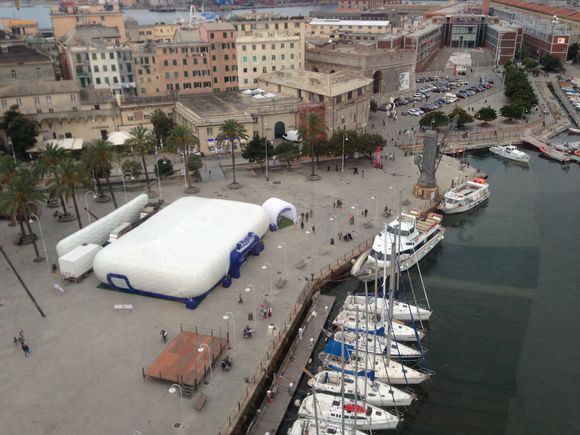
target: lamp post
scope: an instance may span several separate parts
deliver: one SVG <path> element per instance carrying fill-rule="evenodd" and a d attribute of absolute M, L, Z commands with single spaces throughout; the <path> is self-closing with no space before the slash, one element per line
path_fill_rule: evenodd
<path fill-rule="evenodd" d="M 183 399 L 182 388 L 180 385 L 176 384 L 172 384 L 168 391 L 169 391 L 169 393 L 173 394 L 178 391 L 179 391 L 180 403 L 180 420 L 183 420 Z"/>
<path fill-rule="evenodd" d="M 35 214 L 33 213 L 29 215 L 29 223 L 31 223 L 32 224 L 35 219 L 38 224 L 39 230 L 40 231 L 41 239 L 45 256 L 45 257 L 47 264 L 47 269 L 49 273 L 51 272 L 49 262 L 49 260 L 46 247 L 42 229 L 39 217 Z M 44 259 L 39 256 L 33 260 L 38 263 L 43 261 Z M 31 237 L 35 237 L 32 235 L 31 233 Z"/>
<path fill-rule="evenodd" d="M 87 191 L 84 196 L 85 202 L 85 206 L 87 213 L 88 223 L 91 224 L 91 219 L 88 204 L 87 195 L 92 193 L 93 195 L 93 199 L 95 199 L 97 198 L 97 194 L 93 191 Z"/>
<path fill-rule="evenodd" d="M 356 204 L 351 205 L 351 210 L 355 210 L 354 215 L 356 215 L 358 211 L 358 204 L 354 203 Z M 358 216 L 357 217 L 358 219 Z"/>
<path fill-rule="evenodd" d="M 135 179 L 132 173 L 130 172 L 126 172 L 122 174 L 122 181 L 124 193 L 125 202 L 126 204 L 128 200 L 127 195 L 125 180 L 125 178 L 128 174 L 131 178 L 129 178 L 133 181 Z"/>
<path fill-rule="evenodd" d="M 342 151 L 341 170 L 341 172 L 344 172 L 345 156 L 345 141 L 348 141 L 348 138 L 347 133 L 345 128 L 343 132 Z"/>
<path fill-rule="evenodd" d="M 272 267 L 270 262 L 267 261 L 260 267 L 264 270 L 270 269 L 270 291 L 269 295 L 271 296 L 273 293 L 273 274 Z"/>
<path fill-rule="evenodd" d="M 286 243 L 282 242 L 280 242 L 277 246 L 278 249 L 283 249 L 284 259 L 284 275 L 287 279 L 288 278 L 287 267 L 287 256 Z"/>
<path fill-rule="evenodd" d="M 378 199 L 376 195 L 377 194 L 374 194 L 370 196 L 371 201 L 372 200 L 374 200 L 375 204 L 375 218 L 373 219 L 377 220 L 378 218 Z"/>
<path fill-rule="evenodd" d="M 161 187 L 160 176 L 160 167 L 159 165 L 161 161 L 166 161 L 163 159 L 164 160 L 159 159 L 156 163 L 157 169 L 157 176 L 158 186 L 160 198 L 163 202 L 163 196 Z"/>
<path fill-rule="evenodd" d="M 265 151 L 266 169 L 266 180 L 268 183 L 269 179 L 269 167 L 268 152 L 268 148 L 269 142 L 266 136 L 265 141 Z"/>
<path fill-rule="evenodd" d="M 331 238 L 336 237 L 338 233 L 337 224 L 338 226 L 337 217 L 336 215 L 331 215 L 329 219 L 329 221 L 334 223 L 334 233 L 333 233 Z"/>
<path fill-rule="evenodd" d="M 232 321 L 232 325 L 234 332 L 234 338 L 235 336 L 235 330 L 236 332 L 235 323 L 235 317 L 233 313 L 229 311 L 227 312 L 226 312 L 222 318 L 226 320 L 227 334 L 227 343 L 230 344 L 229 324 L 229 320 L 231 316 Z M 235 339 L 231 341 L 235 341 Z"/>
<path fill-rule="evenodd" d="M 253 292 L 253 298 L 254 308 L 253 313 L 254 319 L 257 318 L 257 313 L 256 294 L 256 290 L 254 285 L 252 284 L 248 284 L 245 290 L 246 293 Z"/>
<path fill-rule="evenodd" d="M 522 110 L 520 122 L 523 122 L 524 113 L 528 113 L 528 110 L 524 108 Z"/>
<path fill-rule="evenodd" d="M 316 259 L 315 255 L 316 235 L 316 233 L 308 230 L 305 233 L 310 236 L 311 234 L 312 238 L 312 274 L 314 274 L 315 268 L 316 267 L 315 263 Z"/>
<path fill-rule="evenodd" d="M 203 353 L 205 349 L 206 350 L 207 350 L 208 355 L 208 359 L 210 371 L 210 379 L 212 387 L 213 389 L 214 381 L 212 365 L 212 361 L 211 350 L 207 344 L 205 343 L 201 343 L 200 347 L 197 349 L 199 353 Z"/>
<path fill-rule="evenodd" d="M 8 136 L 7 142 L 10 147 L 12 152 L 12 156 L 15 163 L 17 161 L 15 153 L 15 150 L 13 145 L 12 140 L 10 136 Z"/>

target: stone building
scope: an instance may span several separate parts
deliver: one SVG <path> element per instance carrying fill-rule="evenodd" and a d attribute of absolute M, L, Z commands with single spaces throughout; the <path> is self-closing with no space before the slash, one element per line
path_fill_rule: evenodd
<path fill-rule="evenodd" d="M 373 79 L 372 94 L 381 94 L 396 95 L 410 92 L 415 86 L 415 54 L 414 50 L 396 49 L 377 49 L 358 45 L 333 43 L 325 46 L 306 50 L 306 70 L 330 74 L 339 71 L 362 74 L 365 78 Z"/>
<path fill-rule="evenodd" d="M 52 60 L 49 56 L 38 51 L 22 43 L 14 43 L 10 41 L 0 42 L 0 85 L 15 83 L 20 83 L 21 86 L 30 82 L 52 80 L 56 80 L 54 65 Z"/>
<path fill-rule="evenodd" d="M 363 77 L 359 74 L 354 74 L 340 71 L 332 74 L 327 74 L 295 69 L 274 72 L 261 76 L 258 80 L 258 84 L 261 89 L 277 94 L 289 95 L 300 98 L 304 103 L 314 103 L 322 105 L 324 110 L 324 117 L 329 134 L 342 129 L 364 131 L 367 125 L 369 114 L 370 100 L 372 92 L 372 79 Z"/>
<path fill-rule="evenodd" d="M 99 4 L 83 5 L 62 5 L 51 7 L 51 16 L 53 27 L 54 36 L 57 40 L 74 29 L 78 26 L 89 25 L 98 25 L 106 27 L 116 27 L 119 33 L 120 42 L 124 43 L 126 39 L 124 19 L 124 14 L 119 8 L 118 4 L 114 4 L 112 10 L 106 10 L 104 6 Z"/>

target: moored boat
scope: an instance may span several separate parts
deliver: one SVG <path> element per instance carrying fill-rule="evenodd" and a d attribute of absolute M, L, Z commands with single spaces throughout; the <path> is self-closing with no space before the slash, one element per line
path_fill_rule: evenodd
<path fill-rule="evenodd" d="M 369 297 L 358 295 L 348 295 L 344 301 L 343 308 L 351 311 L 355 310 L 373 312 L 381 313 L 388 310 L 388 301 L 382 298 Z M 425 308 L 401 302 L 395 300 L 393 304 L 393 319 L 397 320 L 406 321 L 420 320 L 425 321 L 429 320 L 432 313 L 431 311 Z"/>
<path fill-rule="evenodd" d="M 519 150 L 516 146 L 510 145 L 503 146 L 494 146 L 489 148 L 490 152 L 505 158 L 515 161 L 523 163 L 528 163 L 530 159 L 530 155 L 524 152 Z"/>
<path fill-rule="evenodd" d="M 356 316 L 356 312 L 348 311 L 344 311 L 338 314 L 342 317 L 338 320 L 334 319 L 333 324 L 343 330 L 362 333 L 366 332 L 380 336 L 385 336 L 387 333 L 387 324 L 381 320 L 376 321 L 369 318 L 367 331 L 367 322 L 363 320 L 364 313 L 359 312 L 358 321 Z M 415 327 L 411 327 L 400 321 L 393 320 L 392 325 L 391 338 L 400 342 L 414 342 L 423 338 L 425 334 L 422 330 Z"/>
<path fill-rule="evenodd" d="M 301 417 L 296 420 L 288 431 L 286 435 L 306 435 L 310 434 L 314 435 L 318 433 L 320 435 L 367 435 L 366 433 L 358 430 L 355 430 L 354 427 L 345 427 L 345 431 L 343 433 L 341 424 L 337 424 L 324 421 L 318 421 L 318 424 L 314 417 L 310 418 Z"/>
<path fill-rule="evenodd" d="M 324 348 L 319 354 L 319 359 L 324 360 L 328 355 L 341 356 L 344 351 L 345 356 L 357 351 L 361 354 L 370 354 L 385 355 L 387 352 L 387 345 L 382 337 L 376 337 L 372 335 L 349 333 L 347 341 L 347 335 L 339 331 L 333 340 L 329 340 Z M 414 348 L 392 340 L 390 354 L 395 360 L 414 361 L 421 359 L 423 356 L 422 352 Z M 378 339 L 383 339 L 379 345 Z M 369 339 L 364 338 L 367 335 Z M 344 345 L 342 340 L 344 336 Z"/>
<path fill-rule="evenodd" d="M 483 178 L 476 178 L 470 180 L 451 189 L 445 193 L 444 198 L 439 207 L 444 213 L 449 214 L 461 213 L 472 209 L 478 206 L 484 202 L 489 198 L 490 194 L 489 184 Z"/>
<path fill-rule="evenodd" d="M 554 160 L 558 161 L 562 163 L 570 162 L 571 158 L 569 154 L 565 152 L 560 151 L 551 146 L 547 144 L 540 145 L 538 148 L 543 155 Z"/>

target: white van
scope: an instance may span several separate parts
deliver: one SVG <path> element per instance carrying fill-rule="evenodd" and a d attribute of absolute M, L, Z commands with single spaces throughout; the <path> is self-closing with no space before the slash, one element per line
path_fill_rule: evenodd
<path fill-rule="evenodd" d="M 454 102 L 458 99 L 456 95 L 452 93 L 446 93 L 444 97 L 452 102 Z"/>
<path fill-rule="evenodd" d="M 302 142 L 302 139 L 298 130 L 291 130 L 287 132 L 282 136 L 283 139 L 288 141 L 297 143 Z"/>

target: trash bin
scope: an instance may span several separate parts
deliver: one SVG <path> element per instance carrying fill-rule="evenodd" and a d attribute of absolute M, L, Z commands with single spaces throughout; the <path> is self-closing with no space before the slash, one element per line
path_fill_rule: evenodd
<path fill-rule="evenodd" d="M 335 238 L 331 238 L 330 240 L 330 244 L 333 245 L 335 244 L 334 239 Z"/>

